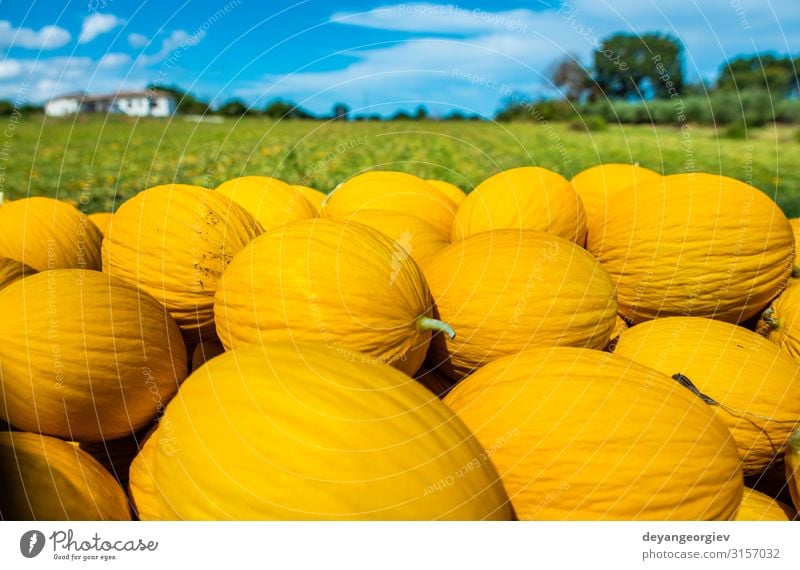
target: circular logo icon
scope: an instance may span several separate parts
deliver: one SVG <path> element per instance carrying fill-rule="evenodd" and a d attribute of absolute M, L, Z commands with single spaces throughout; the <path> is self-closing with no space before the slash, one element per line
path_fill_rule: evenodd
<path fill-rule="evenodd" d="M 20 540 L 20 550 L 23 556 L 27 558 L 33 558 L 40 554 L 45 545 L 45 536 L 41 531 L 35 530 L 30 530 L 23 534 Z"/>

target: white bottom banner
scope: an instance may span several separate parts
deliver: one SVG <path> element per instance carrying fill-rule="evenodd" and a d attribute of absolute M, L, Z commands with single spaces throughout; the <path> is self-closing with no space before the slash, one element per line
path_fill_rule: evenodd
<path fill-rule="evenodd" d="M 201 567 L 307 569 L 387 570 L 398 569 L 496 569 L 508 565 L 525 568 L 558 567 L 586 564 L 617 568 L 755 568 L 759 569 L 800 568 L 800 525 L 792 523 L 546 523 L 524 522 L 502 523 L 324 523 L 312 522 L 194 523 L 0 522 L 0 569 L 71 568 L 163 568 L 170 564 L 195 563 Z"/>

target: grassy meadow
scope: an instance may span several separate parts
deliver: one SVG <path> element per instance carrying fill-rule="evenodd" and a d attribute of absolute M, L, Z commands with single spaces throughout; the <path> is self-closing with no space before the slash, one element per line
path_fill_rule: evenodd
<path fill-rule="evenodd" d="M 635 162 L 665 174 L 692 170 L 719 173 L 750 182 L 775 199 L 790 217 L 800 216 L 800 138 L 795 127 L 766 127 L 748 132 L 745 138 L 726 138 L 712 127 L 689 125 L 683 127 L 640 125 L 613 125 L 597 133 L 559 123 L 421 122 L 358 122 L 272 121 L 262 118 L 228 119 L 218 123 L 193 122 L 179 115 L 170 120 L 83 116 L 61 119 L 32 116 L 22 119 L 7 136 L 0 167 L 1 189 L 10 199 L 31 195 L 50 195 L 84 206 L 87 211 L 110 211 L 138 191 L 157 184 L 176 182 L 213 187 L 227 179 L 244 175 L 270 175 L 295 184 L 305 184 L 327 192 L 348 177 L 371 168 L 408 171 L 423 177 L 444 179 L 468 191 L 486 177 L 506 168 L 527 165 L 544 166 L 570 177 L 584 168 L 602 162 Z"/>

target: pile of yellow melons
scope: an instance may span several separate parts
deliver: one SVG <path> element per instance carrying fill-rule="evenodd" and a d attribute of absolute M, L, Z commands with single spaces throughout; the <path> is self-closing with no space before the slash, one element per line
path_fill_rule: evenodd
<path fill-rule="evenodd" d="M 0 497 L 0 519 L 139 519 L 682 520 L 789 520 L 796 517 L 800 457 L 800 287 L 792 285 L 795 251 L 794 227 L 769 197 L 747 184 L 719 175 L 692 173 L 664 176 L 634 165 L 608 164 L 586 169 L 570 181 L 541 167 L 522 167 L 495 174 L 466 195 L 456 186 L 399 172 L 368 172 L 352 177 L 328 195 L 258 175 L 238 178 L 212 189 L 174 183 L 143 190 L 112 214 L 85 215 L 66 203 L 40 197 L 0 203 L 0 381 L 0 470 L 10 489 Z"/>

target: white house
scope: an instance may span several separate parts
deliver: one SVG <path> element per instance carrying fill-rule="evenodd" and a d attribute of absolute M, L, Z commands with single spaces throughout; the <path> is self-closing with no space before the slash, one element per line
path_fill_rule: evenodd
<path fill-rule="evenodd" d="M 45 113 L 50 116 L 64 116 L 79 113 L 89 112 L 109 114 L 121 114 L 131 116 L 167 117 L 173 114 L 176 108 L 176 100 L 173 94 L 158 90 L 120 92 L 113 94 L 105 95 L 70 94 L 53 98 L 45 104 Z"/>

